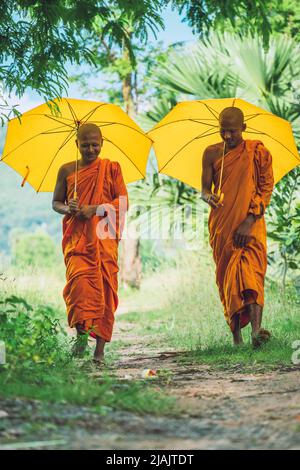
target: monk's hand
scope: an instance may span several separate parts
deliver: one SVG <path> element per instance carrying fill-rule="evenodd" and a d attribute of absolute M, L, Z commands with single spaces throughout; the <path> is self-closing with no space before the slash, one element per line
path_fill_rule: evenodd
<path fill-rule="evenodd" d="M 235 248 L 242 248 L 247 246 L 251 239 L 250 233 L 253 225 L 255 221 L 255 217 L 250 214 L 239 226 L 234 233 L 233 238 L 233 244 Z"/>
<path fill-rule="evenodd" d="M 89 219 L 95 215 L 96 215 L 96 212 L 97 206 L 91 205 L 83 205 L 80 209 L 78 213 L 77 212 L 77 217 L 79 217 L 83 219 Z"/>
<path fill-rule="evenodd" d="M 69 209 L 69 213 L 72 215 L 75 215 L 79 213 L 80 209 L 79 210 L 78 200 L 76 199 L 71 199 L 68 204 Z"/>
<path fill-rule="evenodd" d="M 214 209 L 221 207 L 224 205 L 220 200 L 219 196 L 215 194 L 211 193 L 204 193 L 206 194 L 202 195 L 202 199 L 206 202 Z"/>

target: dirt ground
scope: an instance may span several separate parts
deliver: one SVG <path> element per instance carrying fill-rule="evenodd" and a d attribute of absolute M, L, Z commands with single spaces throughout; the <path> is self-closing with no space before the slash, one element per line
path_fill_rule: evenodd
<path fill-rule="evenodd" d="M 258 365 L 253 373 L 241 372 L 240 365 L 219 370 L 213 367 L 182 362 L 183 353 L 153 349 L 140 337 L 134 337 L 132 330 L 132 325 L 122 321 L 121 326 L 117 326 L 114 340 L 121 339 L 129 344 L 120 351 L 119 359 L 112 366 L 113 373 L 117 375 L 120 381 L 141 380 L 143 369 L 155 369 L 158 375 L 148 380 L 156 381 L 163 389 L 164 393 L 177 398 L 180 417 L 141 416 L 126 412 L 108 411 L 105 416 L 100 416 L 86 407 L 63 404 L 42 404 L 38 401 L 25 399 L 8 399 L 0 401 L 0 449 L 101 449 L 112 450 L 135 449 L 183 449 L 300 449 L 300 366 L 295 366 L 278 368 L 266 373 Z M 91 373 L 91 378 L 103 373 L 95 368 Z"/>

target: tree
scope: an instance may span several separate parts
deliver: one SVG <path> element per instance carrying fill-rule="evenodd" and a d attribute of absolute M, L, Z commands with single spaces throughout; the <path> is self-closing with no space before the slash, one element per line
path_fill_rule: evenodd
<path fill-rule="evenodd" d="M 290 34 L 290 36 L 299 38 L 300 14 L 300 6 L 298 0 L 221 0 L 172 0 L 172 5 L 185 15 L 186 20 L 193 29 L 197 33 L 202 37 L 213 30 L 217 30 L 220 32 L 226 32 L 238 33 L 242 36 L 257 33 L 263 37 L 263 45 L 267 48 L 271 34 L 277 32 Z"/>
<path fill-rule="evenodd" d="M 299 41 L 300 37 L 300 5 L 298 0 L 282 0 L 274 2 L 274 8 L 272 8 L 270 18 L 271 26 L 272 30 L 277 32 L 284 33 L 292 37 L 293 37 Z"/>
<path fill-rule="evenodd" d="M 219 29 L 227 25 L 231 25 L 234 30 L 240 30 L 243 34 L 251 32 L 259 32 L 263 37 L 264 45 L 267 45 L 271 31 L 270 15 L 270 11 L 272 7 L 276 9 L 279 4 L 279 0 L 217 0 L 172 0 L 171 2 L 174 8 L 178 8 L 179 12 L 183 13 L 189 25 L 198 33 L 202 36 L 213 29 Z"/>
<path fill-rule="evenodd" d="M 300 261 L 300 206 L 298 193 L 300 185 L 300 167 L 297 167 L 287 175 L 276 186 L 272 198 L 272 203 L 270 207 L 270 214 L 268 218 L 270 230 L 268 230 L 268 235 L 270 239 L 276 242 L 269 252 L 269 259 L 276 268 L 281 277 L 283 296 L 285 293 L 288 270 L 295 272 L 299 269 Z"/>
<path fill-rule="evenodd" d="M 125 43 L 132 56 L 130 41 L 123 24 L 115 18 L 115 10 L 119 11 L 121 15 L 130 15 L 136 36 L 142 41 L 147 40 L 148 28 L 155 32 L 162 24 L 160 16 L 160 0 L 142 0 L 135 2 L 128 0 L 113 0 L 109 2 L 96 0 L 6 0 L 0 3 L 0 82 L 3 86 L 3 92 L 8 94 L 14 92 L 18 97 L 22 96 L 27 88 L 37 91 L 45 100 L 60 96 L 67 91 L 68 77 L 66 66 L 67 62 L 78 64 L 86 63 L 93 64 L 93 55 L 87 46 L 89 35 L 93 29 L 94 23 L 100 19 L 102 24 L 101 37 L 107 40 L 109 48 L 113 42 L 120 44 Z M 10 113 L 2 93 L 2 104 L 0 101 L 0 111 L 5 117 L 9 117 Z M 17 112 L 15 107 L 11 112 Z"/>
<path fill-rule="evenodd" d="M 153 73 L 155 86 L 176 94 L 178 99 L 183 95 L 190 95 L 196 99 L 217 98 L 232 96 L 242 96 L 260 105 L 271 106 L 275 99 L 282 104 L 287 102 L 292 111 L 298 112 L 298 104 L 295 94 L 300 68 L 300 47 L 296 41 L 283 35 L 277 35 L 271 38 L 268 49 L 264 50 L 259 36 L 249 36 L 245 39 L 231 33 L 211 33 L 208 37 L 187 48 L 185 46 L 176 49 L 171 53 L 167 62 L 160 65 Z"/>
<path fill-rule="evenodd" d="M 164 25 L 161 16 L 162 9 L 170 4 L 181 13 L 196 32 L 203 36 L 212 28 L 226 26 L 227 22 L 244 33 L 250 31 L 257 31 L 263 35 L 265 44 L 267 44 L 272 25 L 269 10 L 280 8 L 279 15 L 275 15 L 273 22 L 276 27 L 282 24 L 288 29 L 291 16 L 294 22 L 291 30 L 296 32 L 299 19 L 298 11 L 293 17 L 293 0 L 285 0 L 283 8 L 278 0 L 201 0 L 129 0 L 46 0 L 5 0 L 0 3 L 0 79 L 4 89 L 0 96 L 0 119 L 4 120 L 18 113 L 16 106 L 10 107 L 5 101 L 5 94 L 13 92 L 20 98 L 28 87 L 35 90 L 46 100 L 63 95 L 67 91 L 68 79 L 66 63 L 81 64 L 85 62 L 92 64 L 95 58 L 87 46 L 91 31 L 95 29 L 95 24 L 100 21 L 101 27 L 100 39 L 107 42 L 108 50 L 113 43 L 125 46 L 131 62 L 134 63 L 134 55 L 131 45 L 132 33 L 142 43 L 147 40 L 149 30 L 155 32 Z M 128 30 L 128 18 L 132 26 L 130 33 Z"/>
<path fill-rule="evenodd" d="M 34 267 L 38 267 L 42 266 L 48 268 L 53 268 L 57 263 L 59 258 L 58 257 L 57 247 L 51 237 L 46 232 L 27 233 L 23 234 L 19 231 L 12 236 L 12 263 L 18 267 L 25 268 L 30 266 Z"/>

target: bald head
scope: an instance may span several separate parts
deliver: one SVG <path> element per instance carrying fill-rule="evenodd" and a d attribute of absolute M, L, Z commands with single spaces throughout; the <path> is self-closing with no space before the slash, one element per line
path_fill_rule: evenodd
<path fill-rule="evenodd" d="M 100 129 L 96 124 L 87 122 L 87 123 L 80 125 L 80 126 L 77 132 L 77 140 L 81 140 L 83 136 L 84 136 L 89 133 L 91 133 L 100 137 L 102 141 L 102 134 Z"/>
<path fill-rule="evenodd" d="M 230 149 L 235 147 L 240 144 L 243 140 L 242 136 L 242 132 L 246 130 L 246 125 L 244 122 L 244 115 L 241 109 L 234 107 L 228 107 L 223 109 L 219 116 L 220 134 L 223 140 L 226 144 L 226 147 Z"/>
<path fill-rule="evenodd" d="M 79 127 L 77 132 L 77 136 L 76 143 L 81 154 L 83 164 L 87 165 L 91 163 L 98 158 L 103 142 L 102 134 L 100 128 L 95 124 L 87 122 Z"/>
<path fill-rule="evenodd" d="M 242 128 L 244 123 L 244 115 L 241 109 L 234 107 L 227 107 L 222 110 L 219 116 L 219 122 L 221 127 L 224 124 L 229 125 L 227 124 L 233 125 L 238 128 Z"/>

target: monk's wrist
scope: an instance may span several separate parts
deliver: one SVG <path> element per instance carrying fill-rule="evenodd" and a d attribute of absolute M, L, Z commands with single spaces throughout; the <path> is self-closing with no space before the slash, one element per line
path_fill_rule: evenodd
<path fill-rule="evenodd" d="M 93 205 L 91 206 L 93 210 L 93 215 L 96 215 L 97 211 L 98 205 Z"/>
<path fill-rule="evenodd" d="M 250 213 L 250 215 L 249 213 L 246 220 L 253 225 L 256 220 L 256 218 L 254 214 Z"/>
<path fill-rule="evenodd" d="M 64 205 L 66 206 L 62 207 L 62 213 L 66 215 L 71 215 L 71 210 L 69 206 L 70 205 Z"/>
<path fill-rule="evenodd" d="M 210 193 L 201 193 L 201 196 L 202 200 L 208 203 L 209 203 L 212 196 L 212 194 Z"/>

